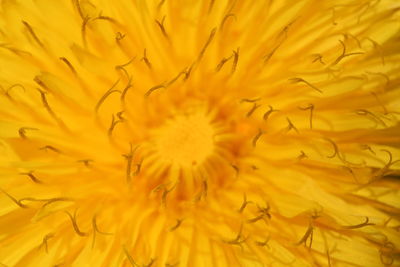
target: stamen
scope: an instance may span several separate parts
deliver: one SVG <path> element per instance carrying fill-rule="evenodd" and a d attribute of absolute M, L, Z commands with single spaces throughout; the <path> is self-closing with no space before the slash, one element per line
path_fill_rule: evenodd
<path fill-rule="evenodd" d="M 162 9 L 160 8 L 164 5 L 165 1 L 166 0 L 161 0 L 157 7 L 157 10 Z"/>
<path fill-rule="evenodd" d="M 40 47 L 44 48 L 44 45 L 43 44 L 37 36 L 31 26 L 26 21 L 22 20 L 22 22 L 27 29 L 30 34 L 33 38 L 39 45 Z"/>
<path fill-rule="evenodd" d="M 295 77 L 296 78 L 292 78 L 288 80 L 294 83 L 305 83 L 307 85 L 320 93 L 323 93 L 323 91 L 318 88 L 305 80 L 301 78 Z"/>
<path fill-rule="evenodd" d="M 54 234 L 50 233 L 46 235 L 45 235 L 43 239 L 42 244 L 37 248 L 40 249 L 44 246 L 45 248 L 45 252 L 48 253 L 48 240 L 54 237 Z"/>
<path fill-rule="evenodd" d="M 240 48 L 238 47 L 236 51 L 234 49 L 233 54 L 234 57 L 232 65 L 231 74 L 233 74 L 236 70 L 238 64 L 239 56 L 239 52 Z"/>
<path fill-rule="evenodd" d="M 194 201 L 195 202 L 197 202 L 201 200 L 203 196 L 205 199 L 207 196 L 208 189 L 208 185 L 207 180 L 203 180 L 202 184 L 202 188 L 200 192 L 195 196 Z"/>
<path fill-rule="evenodd" d="M 271 113 L 279 111 L 280 110 L 274 110 L 272 106 L 269 105 L 269 107 L 268 105 L 269 109 L 268 111 L 264 113 L 263 118 L 263 120 L 267 121 L 269 117 L 271 114 Z"/>
<path fill-rule="evenodd" d="M 370 7 L 370 3 L 367 2 L 363 4 L 358 8 L 358 10 L 362 10 L 361 11 L 357 19 L 357 24 L 359 24 L 361 20 L 361 18 L 368 10 L 371 6 Z M 366 7 L 365 9 L 363 8 Z"/>
<path fill-rule="evenodd" d="M 100 107 L 106 99 L 109 96 L 113 93 L 117 93 L 115 92 L 121 93 L 121 91 L 117 90 L 114 89 L 119 82 L 120 80 L 119 78 L 112 86 L 100 99 L 96 105 L 95 108 L 96 115 L 97 114 Z"/>
<path fill-rule="evenodd" d="M 193 68 L 195 64 L 194 62 L 185 72 L 184 82 L 185 81 L 190 77 L 190 76 Z"/>
<path fill-rule="evenodd" d="M 252 108 L 250 109 L 246 115 L 246 117 L 250 117 L 254 112 L 255 110 L 261 106 L 261 104 L 259 105 L 256 104 L 258 103 L 254 103 Z"/>
<path fill-rule="evenodd" d="M 326 65 L 325 64 L 322 59 L 324 57 L 320 54 L 314 54 L 310 56 L 314 57 L 314 61 L 313 59 L 312 63 L 316 63 L 314 62 L 319 61 L 322 65 Z"/>
<path fill-rule="evenodd" d="M 84 47 L 87 47 L 86 32 L 86 27 L 90 19 L 89 17 L 84 17 L 86 18 L 83 18 L 81 29 L 81 36 Z"/>
<path fill-rule="evenodd" d="M 180 76 L 185 75 L 185 76 L 187 75 L 187 71 L 180 71 L 182 72 L 178 73 L 178 75 L 174 77 L 171 81 L 167 82 L 165 86 L 168 87 L 177 81 L 180 77 Z M 186 79 L 185 77 L 184 81 Z"/>
<path fill-rule="evenodd" d="M 50 145 L 45 145 L 47 146 L 40 147 L 39 150 L 43 150 L 47 152 L 47 151 L 51 150 L 50 151 L 56 152 L 54 153 L 59 153 L 60 155 L 61 151 L 60 150 Z"/>
<path fill-rule="evenodd" d="M 89 168 L 90 167 L 92 162 L 94 161 L 90 159 L 84 159 L 82 160 L 78 160 L 77 162 L 83 163 L 85 166 Z"/>
<path fill-rule="evenodd" d="M 104 235 L 113 235 L 113 233 L 111 233 L 103 232 L 98 229 L 97 222 L 97 216 L 95 216 L 97 215 L 93 216 L 92 220 L 93 234 L 92 244 L 92 248 L 94 247 L 96 234 L 97 233 Z"/>
<path fill-rule="evenodd" d="M 310 240 L 309 243 L 309 248 L 311 248 L 313 239 L 313 230 L 314 230 L 312 226 L 313 225 L 309 225 L 309 226 L 306 232 L 302 238 L 301 238 L 299 242 L 296 243 L 296 245 L 300 245 L 304 243 L 305 247 L 308 239 Z"/>
<path fill-rule="evenodd" d="M 371 225 L 376 225 L 373 223 L 369 223 L 369 219 L 367 216 L 365 222 L 360 224 L 347 226 L 342 226 L 343 228 L 348 229 L 355 229 L 360 228 Z"/>
<path fill-rule="evenodd" d="M 293 129 L 296 133 L 299 133 L 298 129 L 296 128 L 289 118 L 286 118 L 288 123 L 288 125 L 285 131 L 288 132 Z"/>
<path fill-rule="evenodd" d="M 279 44 L 275 47 L 274 47 L 272 51 L 264 56 L 263 57 L 263 63 L 264 65 L 268 63 L 269 59 L 270 60 L 277 50 L 281 45 L 282 44 Z"/>
<path fill-rule="evenodd" d="M 313 104 L 309 104 L 309 106 L 302 108 L 304 107 L 299 107 L 299 109 L 304 110 L 310 110 L 310 117 L 309 121 L 310 129 L 314 128 L 313 127 L 312 122 L 314 107 L 314 105 Z"/>
<path fill-rule="evenodd" d="M 234 170 L 236 174 L 236 177 L 238 177 L 240 170 L 238 166 L 233 164 L 231 164 L 231 166 Z"/>
<path fill-rule="evenodd" d="M 223 58 L 217 66 L 216 68 L 216 72 L 219 72 L 226 62 L 230 60 L 233 56 L 232 54 L 231 56 L 230 56 L 227 58 Z"/>
<path fill-rule="evenodd" d="M 8 197 L 16 204 L 20 207 L 23 208 L 27 208 L 29 207 L 21 203 L 21 199 L 20 201 L 15 198 L 6 192 L 2 189 L 0 187 L 0 191 L 2 192 Z"/>
<path fill-rule="evenodd" d="M 161 21 L 161 22 L 157 20 L 155 20 L 156 23 L 159 27 L 164 37 L 168 40 L 169 40 L 169 37 L 165 29 L 164 24 L 166 16 L 164 16 Z"/>
<path fill-rule="evenodd" d="M 122 92 L 121 95 L 120 99 L 123 103 L 125 102 L 125 98 L 128 91 L 132 86 L 133 88 L 132 81 L 132 76 L 129 76 L 128 82 L 126 86 Z"/>
<path fill-rule="evenodd" d="M 207 197 L 208 188 L 208 184 L 207 180 L 204 180 L 202 184 L 203 188 L 203 196 L 206 197 Z"/>
<path fill-rule="evenodd" d="M 142 61 L 144 61 L 148 68 L 151 69 L 152 69 L 152 65 L 149 60 L 147 56 L 147 51 L 148 50 L 144 49 L 144 54 L 141 60 Z"/>
<path fill-rule="evenodd" d="M 126 179 L 129 184 L 131 181 L 131 175 L 132 163 L 134 154 L 138 148 L 140 146 L 136 146 L 135 149 L 132 149 L 132 144 L 130 144 L 130 152 L 127 154 L 123 154 L 122 156 L 126 158 L 127 162 L 126 175 Z"/>
<path fill-rule="evenodd" d="M 308 157 L 305 153 L 305 152 L 301 150 L 300 152 L 301 154 L 296 158 L 299 160 L 301 160 L 305 158 L 309 158 Z"/>
<path fill-rule="evenodd" d="M 5 95 L 9 97 L 10 97 L 10 91 L 15 88 L 17 87 L 21 88 L 25 93 L 26 91 L 26 90 L 24 86 L 20 84 L 15 84 L 11 85 L 5 92 Z"/>
<path fill-rule="evenodd" d="M 99 16 L 92 19 L 92 21 L 99 20 L 105 20 L 110 22 L 114 24 L 118 24 L 118 23 L 114 18 L 107 16 L 106 16 L 100 14 Z"/>
<path fill-rule="evenodd" d="M 359 52 L 347 53 L 346 55 L 346 47 L 343 41 L 339 40 L 339 41 L 341 44 L 343 48 L 342 53 L 331 65 L 332 66 L 334 66 L 338 64 L 343 58 L 354 55 L 364 54 L 363 52 Z"/>
<path fill-rule="evenodd" d="M 73 73 L 75 75 L 77 75 L 77 73 L 75 69 L 70 62 L 71 61 L 69 61 L 64 57 L 60 57 L 59 59 L 65 63 Z"/>
<path fill-rule="evenodd" d="M 271 215 L 269 211 L 270 211 L 270 207 L 268 203 L 267 202 L 267 206 L 266 207 L 262 207 L 258 206 L 258 212 L 259 212 L 264 216 L 269 217 L 267 218 L 271 219 Z"/>
<path fill-rule="evenodd" d="M 295 23 L 298 18 L 295 18 L 294 20 L 289 23 L 283 28 L 279 34 L 278 33 L 277 39 L 281 37 L 283 34 L 284 36 L 283 40 L 285 40 L 287 39 L 287 34 L 291 26 Z"/>
<path fill-rule="evenodd" d="M 332 155 L 326 157 L 329 158 L 333 158 L 337 155 L 339 155 L 339 150 L 337 144 L 333 141 L 331 139 L 325 138 L 325 140 L 331 143 L 334 149 L 334 151 Z"/>
<path fill-rule="evenodd" d="M 167 195 L 176 188 L 177 184 L 176 182 L 170 189 L 168 189 L 164 187 L 164 190 L 162 194 L 162 206 L 166 207 L 167 202 L 166 201 Z"/>
<path fill-rule="evenodd" d="M 262 214 L 255 217 L 256 218 L 249 219 L 245 222 L 249 223 L 254 223 L 264 218 L 264 214 Z"/>
<path fill-rule="evenodd" d="M 135 164 L 136 168 L 135 173 L 134 171 L 132 175 L 135 176 L 139 175 L 141 170 L 141 167 L 143 163 L 144 159 L 142 158 L 140 162 L 137 164 Z"/>
<path fill-rule="evenodd" d="M 154 263 L 156 259 L 152 259 L 154 258 L 150 259 L 150 262 L 148 264 L 144 264 L 143 267 L 151 267 Z"/>
<path fill-rule="evenodd" d="M 168 230 L 171 232 L 174 231 L 179 227 L 180 227 L 183 221 L 183 219 L 177 219 L 176 224 Z"/>
<path fill-rule="evenodd" d="M 372 92 L 371 94 L 375 97 L 377 101 L 382 108 L 383 109 L 383 113 L 384 115 L 388 115 L 389 113 L 387 109 L 383 104 L 376 93 Z"/>
<path fill-rule="evenodd" d="M 120 33 L 122 32 L 117 32 L 116 35 L 115 39 L 118 44 L 119 45 L 120 45 L 120 41 L 127 35 Z"/>
<path fill-rule="evenodd" d="M 252 103 L 256 102 L 260 100 L 261 100 L 261 98 L 257 98 L 253 99 L 243 98 L 245 99 L 241 99 L 240 102 L 241 103 L 245 102 Z"/>
<path fill-rule="evenodd" d="M 80 0 L 72 0 L 79 14 L 83 21 L 85 19 L 85 15 L 84 17 L 83 12 L 80 5 Z"/>
<path fill-rule="evenodd" d="M 206 50 L 210 44 L 214 37 L 216 32 L 216 28 L 213 28 L 209 36 L 209 37 L 206 42 L 199 54 L 197 61 L 198 62 L 200 62 L 202 58 L 203 57 Z"/>
<path fill-rule="evenodd" d="M 26 132 L 28 130 L 38 130 L 40 129 L 29 127 L 21 127 L 18 131 L 19 134 L 21 138 L 26 139 L 27 139 Z"/>
<path fill-rule="evenodd" d="M 73 199 L 65 197 L 58 197 L 49 199 L 35 200 L 38 201 L 46 201 L 46 203 L 41 207 L 44 208 L 49 205 L 55 202 L 60 202 L 65 201 L 69 202 L 70 201 L 74 201 Z M 21 201 L 24 199 L 19 200 Z"/>
<path fill-rule="evenodd" d="M 24 173 L 20 173 L 20 175 L 25 175 L 29 177 L 33 182 L 40 184 L 44 183 L 38 179 L 33 173 L 33 171 L 29 171 L 31 172 Z"/>
<path fill-rule="evenodd" d="M 46 203 L 42 205 L 41 210 L 52 203 L 60 201 L 73 201 L 73 199 L 63 197 L 59 197 L 47 199 L 40 199 L 31 197 L 27 197 L 19 200 L 18 202 L 22 204 L 22 202 L 27 201 L 41 202 L 45 202 Z"/>
<path fill-rule="evenodd" d="M 373 44 L 374 48 L 374 49 L 379 50 L 379 52 L 381 56 L 381 61 L 383 66 L 385 66 L 384 50 L 383 50 L 382 46 L 372 39 L 368 37 L 364 38 L 369 41 Z"/>
<path fill-rule="evenodd" d="M 392 165 L 400 162 L 400 160 L 393 161 L 393 157 L 391 152 L 385 149 L 381 149 L 382 152 L 386 152 L 389 156 L 389 160 L 387 164 L 381 169 L 379 171 L 375 172 L 373 178 L 375 179 L 379 179 L 385 176 Z"/>
<path fill-rule="evenodd" d="M 241 224 L 239 231 L 236 237 L 237 238 L 235 238 L 231 240 L 223 240 L 223 242 L 229 244 L 233 245 L 237 245 L 241 247 L 241 249 L 243 249 L 242 244 L 246 241 L 248 237 L 245 238 L 242 236 L 243 224 Z"/>
<path fill-rule="evenodd" d="M 365 144 L 362 144 L 361 147 L 361 149 L 370 151 L 372 154 L 376 155 L 376 154 L 369 145 Z"/>
<path fill-rule="evenodd" d="M 360 109 L 355 111 L 356 115 L 367 116 L 370 118 L 376 123 L 380 124 L 385 127 L 387 127 L 386 123 L 376 115 L 373 113 L 365 109 Z"/>
<path fill-rule="evenodd" d="M 41 87 L 44 89 L 46 90 L 44 91 L 50 92 L 52 91 L 40 78 L 39 76 L 35 76 L 33 80 Z"/>
<path fill-rule="evenodd" d="M 386 266 L 391 266 L 393 263 L 395 258 L 394 258 L 396 254 L 396 250 L 395 245 L 391 242 L 385 241 L 385 243 L 381 246 L 379 250 L 380 254 L 380 261 Z"/>
<path fill-rule="evenodd" d="M 110 128 L 108 130 L 108 135 L 111 139 L 113 131 L 115 127 L 118 123 L 121 123 L 125 121 L 126 120 L 122 117 L 122 113 L 125 111 L 120 111 L 122 112 L 118 112 L 117 115 L 118 119 L 116 120 L 114 116 L 114 114 L 112 114 L 112 120 Z"/>
<path fill-rule="evenodd" d="M 241 213 L 243 212 L 247 205 L 247 204 L 254 203 L 251 201 L 247 201 L 247 197 L 245 193 L 243 195 L 243 202 L 239 210 L 237 210 Z"/>
<path fill-rule="evenodd" d="M 16 48 L 6 46 L 8 45 L 6 44 L 0 44 L 0 47 L 6 49 L 11 52 L 17 55 L 22 57 L 25 56 L 32 56 L 32 54 L 26 51 L 21 50 Z"/>
<path fill-rule="evenodd" d="M 263 134 L 265 134 L 263 130 L 262 132 L 262 129 L 259 129 L 259 131 L 253 139 L 252 142 L 253 147 L 256 147 L 258 141 Z"/>
<path fill-rule="evenodd" d="M 133 267 L 140 267 L 133 259 L 129 252 L 128 251 L 124 245 L 123 248 L 123 249 L 128 259 L 128 260 Z"/>
<path fill-rule="evenodd" d="M 353 40 L 355 40 L 357 44 L 360 49 L 362 48 L 361 45 L 361 43 L 358 38 L 353 35 L 349 33 L 347 33 L 343 34 L 343 35 L 345 39 L 345 40 L 349 39 L 350 36 Z"/>
<path fill-rule="evenodd" d="M 231 17 L 235 19 L 236 20 L 237 20 L 236 15 L 232 13 L 228 13 L 230 14 L 225 15 L 223 19 L 220 24 L 220 31 L 222 31 L 225 23 L 227 20 L 227 19 Z"/>
<path fill-rule="evenodd" d="M 56 121 L 59 126 L 65 130 L 69 131 L 68 130 L 68 129 L 62 120 L 59 118 L 58 117 L 52 109 L 49 104 L 46 97 L 46 92 L 43 91 L 37 88 L 41 96 L 42 102 L 43 105 L 52 118 Z"/>
<path fill-rule="evenodd" d="M 156 90 L 163 88 L 165 89 L 167 87 L 163 84 L 159 84 L 161 85 L 157 85 L 151 88 L 146 92 L 144 96 L 147 98 L 148 97 Z"/>
<path fill-rule="evenodd" d="M 268 237 L 264 240 L 266 241 L 255 241 L 255 243 L 257 246 L 261 246 L 262 247 L 266 246 L 270 247 L 268 245 L 268 243 L 270 239 L 270 237 Z"/>
<path fill-rule="evenodd" d="M 136 57 L 134 57 L 131 59 L 126 63 L 121 65 L 116 65 L 115 68 L 116 70 L 120 70 L 123 71 L 126 76 L 129 80 L 130 76 L 129 74 L 126 70 L 125 67 L 129 65 L 134 61 Z"/>
<path fill-rule="evenodd" d="M 210 2 L 208 10 L 208 14 L 210 14 L 214 6 L 215 0 L 210 0 Z"/>
<path fill-rule="evenodd" d="M 76 219 L 76 212 L 78 211 L 75 211 L 73 216 L 67 211 L 64 212 L 69 216 L 69 217 L 71 220 L 73 227 L 75 231 L 78 235 L 83 237 L 88 235 L 87 233 L 80 231 L 80 230 L 77 224 Z"/>

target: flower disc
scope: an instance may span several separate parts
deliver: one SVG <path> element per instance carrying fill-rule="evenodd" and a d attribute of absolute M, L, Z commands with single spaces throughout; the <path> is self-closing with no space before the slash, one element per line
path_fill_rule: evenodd
<path fill-rule="evenodd" d="M 0 0 L 0 266 L 32 267 L 43 266 L 225 267 L 238 266 L 400 266 L 400 6 L 398 0 L 127 0 Z"/>

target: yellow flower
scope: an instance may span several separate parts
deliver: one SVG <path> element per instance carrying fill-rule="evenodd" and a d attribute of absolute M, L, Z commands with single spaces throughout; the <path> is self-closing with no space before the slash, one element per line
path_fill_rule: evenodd
<path fill-rule="evenodd" d="M 1 0 L 0 20 L 0 266 L 332 266 L 398 266 L 400 262 L 400 160 L 400 6 L 398 0 L 302 0 L 298 1 L 172 0 L 31 0 Z"/>

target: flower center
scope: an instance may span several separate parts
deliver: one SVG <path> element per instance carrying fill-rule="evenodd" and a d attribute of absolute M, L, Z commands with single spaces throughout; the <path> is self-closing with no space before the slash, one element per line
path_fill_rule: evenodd
<path fill-rule="evenodd" d="M 177 115 L 167 121 L 164 126 L 157 131 L 156 145 L 160 158 L 170 164 L 182 166 L 188 166 L 202 163 L 206 158 L 212 154 L 214 147 L 214 143 L 213 138 L 214 134 L 214 130 L 207 115 L 197 111 L 190 111 L 183 114 Z"/>

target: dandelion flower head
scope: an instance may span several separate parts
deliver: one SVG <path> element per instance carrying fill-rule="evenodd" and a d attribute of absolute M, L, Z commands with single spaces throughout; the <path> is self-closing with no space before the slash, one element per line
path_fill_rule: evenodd
<path fill-rule="evenodd" d="M 337 266 L 398 266 L 400 262 L 400 11 L 399 2 L 394 0 L 315 0 L 283 1 L 263 0 L 247 1 L 225 0 L 1 0 L 0 5 L 0 266 Z"/>

